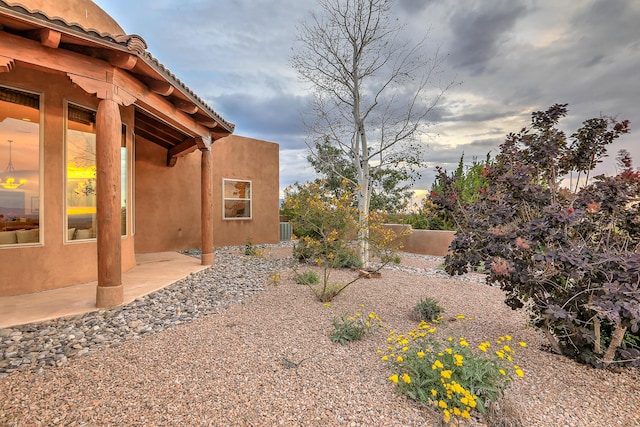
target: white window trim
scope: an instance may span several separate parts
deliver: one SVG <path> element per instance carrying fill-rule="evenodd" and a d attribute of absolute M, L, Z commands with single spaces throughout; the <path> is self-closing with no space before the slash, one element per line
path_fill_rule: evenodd
<path fill-rule="evenodd" d="M 253 185 L 251 180 L 244 179 L 224 178 L 222 180 L 222 216 L 223 220 L 235 221 L 240 220 L 252 220 L 253 210 Z M 239 217 L 227 218 L 225 210 L 225 200 L 236 200 L 249 201 L 250 209 L 250 213 L 248 217 Z M 250 198 L 226 198 L 224 193 L 225 187 L 225 183 L 228 181 L 245 182 L 249 183 L 250 193 Z"/>

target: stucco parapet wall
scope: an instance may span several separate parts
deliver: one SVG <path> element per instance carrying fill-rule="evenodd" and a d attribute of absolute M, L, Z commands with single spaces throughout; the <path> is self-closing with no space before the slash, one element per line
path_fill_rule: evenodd
<path fill-rule="evenodd" d="M 388 228 L 400 235 L 409 231 L 409 233 L 399 238 L 399 240 L 402 244 L 402 251 L 417 254 L 437 256 L 445 256 L 449 251 L 449 247 L 455 236 L 455 231 L 441 230 L 414 230 L 410 225 L 402 224 L 385 224 L 385 228 Z"/>

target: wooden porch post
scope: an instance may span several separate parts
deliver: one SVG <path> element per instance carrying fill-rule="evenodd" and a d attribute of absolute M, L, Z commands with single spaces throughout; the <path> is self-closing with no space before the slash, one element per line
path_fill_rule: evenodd
<path fill-rule="evenodd" d="M 213 171 L 211 150 L 208 148 L 201 148 L 201 242 L 202 248 L 201 265 L 212 265 L 214 260 L 213 245 Z"/>
<path fill-rule="evenodd" d="M 120 155 L 122 124 L 118 102 L 112 99 L 102 99 L 99 104 L 96 116 L 96 154 L 97 176 L 97 248 L 98 280 L 96 299 L 96 308 L 108 308 L 122 304 L 124 299 L 121 275 L 121 177 Z"/>

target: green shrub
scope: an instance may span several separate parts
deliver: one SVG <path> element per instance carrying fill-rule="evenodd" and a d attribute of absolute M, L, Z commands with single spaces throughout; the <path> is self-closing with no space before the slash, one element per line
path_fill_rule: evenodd
<path fill-rule="evenodd" d="M 319 279 L 318 275 L 314 271 L 309 270 L 305 271 L 301 274 L 296 273 L 296 277 L 295 279 L 296 283 L 303 285 L 313 285 L 318 283 Z"/>
<path fill-rule="evenodd" d="M 444 310 L 440 305 L 439 307 L 437 300 L 430 298 L 424 298 L 419 301 L 415 306 L 413 310 L 413 318 L 417 321 L 435 321 L 439 320 Z"/>
<path fill-rule="evenodd" d="M 373 311 L 368 314 L 366 318 L 362 315 L 360 308 L 354 316 L 343 315 L 341 318 L 334 317 L 332 321 L 334 331 L 329 335 L 332 342 L 344 345 L 350 342 L 361 340 L 370 330 L 374 322 L 380 323 L 380 319 Z"/>

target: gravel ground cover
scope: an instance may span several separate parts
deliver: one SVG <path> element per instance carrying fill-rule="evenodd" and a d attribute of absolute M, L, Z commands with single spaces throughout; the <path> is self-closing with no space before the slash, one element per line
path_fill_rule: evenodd
<path fill-rule="evenodd" d="M 526 316 L 505 306 L 501 290 L 481 284 L 480 274 L 451 279 L 439 269 L 440 258 L 402 254 L 402 265 L 384 270 L 380 279 L 361 279 L 342 293 L 329 307 L 315 301 L 309 289 L 295 283 L 290 269 L 291 247 L 269 246 L 261 257 L 244 257 L 241 247 L 216 250 L 216 265 L 122 308 L 72 318 L 0 330 L 0 426 L 414 426 L 437 425 L 437 415 L 395 392 L 394 385 L 386 380 L 390 371 L 375 351 L 386 346 L 387 331 L 382 329 L 360 341 L 342 347 L 329 341 L 332 318 L 354 313 L 363 303 L 366 311 L 375 311 L 387 327 L 406 332 L 415 326 L 408 313 L 421 297 L 436 298 L 446 311 L 441 330 L 453 336 L 462 335 L 472 344 L 509 334 L 529 344 L 518 352 L 518 364 L 525 370 L 525 377 L 512 383 L 503 402 L 505 425 L 544 426 L 640 426 L 640 376 L 637 369 L 597 371 L 546 351 L 543 337 L 527 325 Z M 332 280 L 347 281 L 355 273 L 343 271 L 332 274 Z M 459 313 L 474 318 L 470 321 L 455 319 Z M 281 278 L 276 284 L 271 277 L 277 273 Z M 474 419 L 466 425 L 483 425 Z"/>

